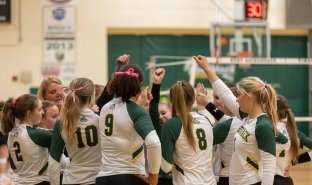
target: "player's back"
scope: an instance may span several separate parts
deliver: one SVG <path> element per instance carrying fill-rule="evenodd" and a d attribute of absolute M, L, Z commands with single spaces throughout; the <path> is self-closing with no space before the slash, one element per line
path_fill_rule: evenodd
<path fill-rule="evenodd" d="M 135 103 L 129 100 L 123 102 L 120 98 L 116 98 L 108 103 L 102 108 L 100 116 L 100 131 L 102 146 L 101 144 L 102 156 L 102 165 L 98 176 L 106 176 L 120 174 L 145 174 L 145 165 L 144 152 L 143 147 L 144 141 L 141 136 L 137 132 L 135 126 L 135 121 L 137 117 L 143 114 L 148 114 L 144 109 Z"/>

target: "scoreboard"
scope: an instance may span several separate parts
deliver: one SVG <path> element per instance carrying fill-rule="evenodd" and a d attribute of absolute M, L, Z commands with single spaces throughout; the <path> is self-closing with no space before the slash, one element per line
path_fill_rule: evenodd
<path fill-rule="evenodd" d="M 263 0 L 245 0 L 244 7 L 245 5 L 245 20 L 248 21 L 259 21 L 266 20 L 267 16 L 267 1 Z"/>

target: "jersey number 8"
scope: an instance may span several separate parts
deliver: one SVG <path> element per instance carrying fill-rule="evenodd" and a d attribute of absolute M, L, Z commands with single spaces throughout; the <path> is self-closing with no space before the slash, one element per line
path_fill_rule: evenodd
<path fill-rule="evenodd" d="M 200 128 L 198 129 L 196 129 L 196 135 L 198 139 L 198 143 L 200 151 L 201 150 L 205 150 L 207 147 L 206 135 L 204 130 Z"/>

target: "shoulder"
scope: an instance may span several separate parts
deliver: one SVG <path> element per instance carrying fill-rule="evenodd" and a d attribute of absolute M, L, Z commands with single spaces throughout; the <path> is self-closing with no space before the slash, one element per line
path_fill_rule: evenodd
<path fill-rule="evenodd" d="M 257 118 L 256 125 L 256 129 L 273 129 L 272 122 L 266 115 L 262 115 L 258 117 Z"/>
<path fill-rule="evenodd" d="M 136 118 L 144 116 L 144 117 L 148 116 L 149 118 L 149 114 L 148 113 L 144 108 L 137 104 L 129 100 L 127 100 L 126 103 L 127 110 L 132 120 L 136 119 Z"/>
<path fill-rule="evenodd" d="M 30 126 L 26 126 L 26 128 L 27 132 L 30 137 L 41 135 L 47 135 L 45 134 L 50 135 L 52 134 L 52 130 L 43 129 L 39 128 L 34 128 Z"/>
<path fill-rule="evenodd" d="M 173 136 L 174 138 L 178 138 L 178 137 L 180 134 L 182 127 L 182 123 L 180 119 L 177 117 L 175 116 L 173 117 L 165 122 L 165 123 L 162 124 L 161 130 L 161 134 L 162 136 L 169 135 Z"/>
<path fill-rule="evenodd" d="M 177 117 L 176 116 L 172 117 L 172 118 L 168 120 L 164 123 L 162 125 L 161 131 L 164 132 L 168 131 L 172 132 L 171 131 L 175 132 L 180 133 L 180 132 L 182 128 L 182 123 L 180 119 Z"/>

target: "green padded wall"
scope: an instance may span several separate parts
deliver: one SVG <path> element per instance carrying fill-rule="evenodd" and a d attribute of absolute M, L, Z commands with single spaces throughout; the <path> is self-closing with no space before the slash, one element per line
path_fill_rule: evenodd
<path fill-rule="evenodd" d="M 118 56 L 122 54 L 127 53 L 131 55 L 130 62 L 138 65 L 144 70 L 146 66 L 145 63 L 149 61 L 150 56 L 155 55 L 188 56 L 199 54 L 210 56 L 209 45 L 209 36 L 183 36 L 161 35 L 108 35 L 108 41 L 109 73 L 111 75 L 115 68 L 115 61 Z M 235 82 L 239 81 L 242 77 L 251 76 L 257 76 L 266 81 L 273 84 L 277 91 L 286 97 L 291 108 L 296 116 L 308 116 L 308 66 L 281 66 L 263 65 L 265 66 L 256 65 L 246 69 L 237 67 L 235 74 Z M 272 57 L 293 58 L 307 57 L 307 36 L 272 36 Z M 171 70 L 169 74 L 167 72 L 164 86 L 170 86 L 176 81 L 182 79 L 188 79 L 187 73 L 183 71 L 183 67 L 178 66 Z M 299 129 L 308 135 L 309 127 L 307 123 L 298 123 Z M 148 71 L 145 71 L 145 77 L 148 78 Z M 148 85 L 148 79 L 145 79 L 144 84 Z M 204 82 L 207 86 L 208 82 Z M 164 62 L 170 61 L 169 59 Z"/>

